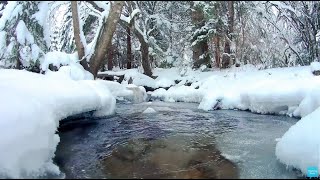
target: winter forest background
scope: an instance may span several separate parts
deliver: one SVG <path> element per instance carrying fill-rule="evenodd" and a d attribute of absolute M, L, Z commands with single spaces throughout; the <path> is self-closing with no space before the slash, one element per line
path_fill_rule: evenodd
<path fill-rule="evenodd" d="M 141 67 L 146 75 L 152 76 L 152 69 L 156 67 L 166 68 L 177 67 L 181 70 L 188 68 L 227 68 L 233 66 L 241 66 L 247 64 L 252 64 L 262 69 L 277 67 L 303 66 L 319 60 L 320 4 L 316 1 L 261 1 L 257 2 L 241 1 L 130 1 L 121 2 L 75 1 L 47 1 L 43 2 L 37 1 L 12 2 L 0 1 L 0 68 L 9 68 L 26 69 L 30 71 L 43 73 L 48 69 L 55 71 L 61 66 L 69 64 L 73 60 L 79 60 L 84 69 L 88 70 L 96 77 L 98 71 L 110 70 L 114 68 L 127 69 Z"/>

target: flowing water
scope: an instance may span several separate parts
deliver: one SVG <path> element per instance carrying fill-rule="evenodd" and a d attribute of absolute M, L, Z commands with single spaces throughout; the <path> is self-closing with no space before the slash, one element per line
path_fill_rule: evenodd
<path fill-rule="evenodd" d="M 55 161 L 67 178 L 299 178 L 298 172 L 287 169 L 285 165 L 278 162 L 275 155 L 276 140 L 282 136 L 290 127 L 299 120 L 283 116 L 263 115 L 255 114 L 244 111 L 222 110 L 207 112 L 197 109 L 198 104 L 185 103 L 147 102 L 139 104 L 117 104 L 116 114 L 112 117 L 102 118 L 86 118 L 69 123 L 62 123 L 59 134 L 61 141 L 57 148 Z M 148 107 L 155 109 L 157 113 L 145 114 L 141 113 Z"/>

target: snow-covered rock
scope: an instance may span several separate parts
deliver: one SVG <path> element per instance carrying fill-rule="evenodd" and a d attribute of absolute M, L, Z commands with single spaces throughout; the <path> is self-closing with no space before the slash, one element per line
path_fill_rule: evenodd
<path fill-rule="evenodd" d="M 160 99 L 167 102 L 190 102 L 199 103 L 201 100 L 203 96 L 203 95 L 202 91 L 192 88 L 194 87 L 184 86 L 174 86 L 166 90 L 162 88 L 155 91 L 151 94 L 151 97 Z"/>
<path fill-rule="evenodd" d="M 77 53 L 69 54 L 62 52 L 57 51 L 54 51 L 46 53 L 43 59 L 41 59 L 41 68 L 43 71 L 47 71 L 49 67 L 50 63 L 51 64 L 57 67 L 60 67 L 60 65 L 68 65 L 72 63 L 77 63 L 78 59 L 79 61 Z"/>
<path fill-rule="evenodd" d="M 137 103 L 145 102 L 147 98 L 147 94 L 145 88 L 141 86 L 139 86 L 139 87 L 132 84 L 128 84 L 126 88 L 132 91 L 132 96 L 126 97 L 126 98 L 131 100 L 132 102 Z"/>
<path fill-rule="evenodd" d="M 149 107 L 147 109 L 143 111 L 143 115 L 144 114 L 156 113 L 156 112 L 153 108 Z"/>
<path fill-rule="evenodd" d="M 141 86 L 137 86 L 133 84 L 124 85 L 117 82 L 101 80 L 95 80 L 105 85 L 105 87 L 109 89 L 112 95 L 118 99 L 124 99 L 128 101 L 130 101 L 134 103 L 138 103 L 145 102 L 147 99 L 147 94 L 145 88 Z"/>
<path fill-rule="evenodd" d="M 315 75 L 320 75 L 320 63 L 316 61 L 315 61 L 311 63 L 310 66 L 311 72 Z"/>
<path fill-rule="evenodd" d="M 48 69 L 46 72 L 46 75 L 51 76 L 61 76 L 61 77 L 65 76 L 73 80 L 93 80 L 94 78 L 92 74 L 84 69 L 79 63 L 71 63 L 68 65 L 60 67 L 58 71 L 57 72 L 53 72 Z"/>

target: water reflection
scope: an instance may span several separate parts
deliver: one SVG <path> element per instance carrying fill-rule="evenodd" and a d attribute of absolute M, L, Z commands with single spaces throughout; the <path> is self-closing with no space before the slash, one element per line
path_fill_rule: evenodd
<path fill-rule="evenodd" d="M 180 135 L 175 135 L 160 139 L 154 139 L 146 138 L 129 140 L 128 143 L 120 145 L 114 149 L 110 155 L 103 159 L 103 163 L 104 171 L 108 178 L 189 178 L 234 178 L 238 178 L 239 176 L 238 170 L 235 164 L 221 155 L 220 151 L 212 143 L 214 139 L 207 137 L 195 137 Z"/>

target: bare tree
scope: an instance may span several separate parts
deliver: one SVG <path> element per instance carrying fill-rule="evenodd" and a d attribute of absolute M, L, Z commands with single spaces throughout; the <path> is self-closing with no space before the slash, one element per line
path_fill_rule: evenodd
<path fill-rule="evenodd" d="M 131 20 L 129 23 L 122 19 L 120 19 L 120 24 L 126 29 L 132 27 L 133 32 L 139 41 L 141 45 L 140 48 L 142 60 L 142 66 L 144 70 L 144 74 L 150 77 L 152 76 L 152 72 L 150 63 L 149 58 L 149 45 L 148 40 L 144 37 L 147 37 L 145 30 L 146 29 L 144 26 L 144 31 L 141 30 L 136 23 L 137 22 L 133 19 L 138 15 L 138 13 L 134 13 L 136 14 L 131 15 Z"/>

